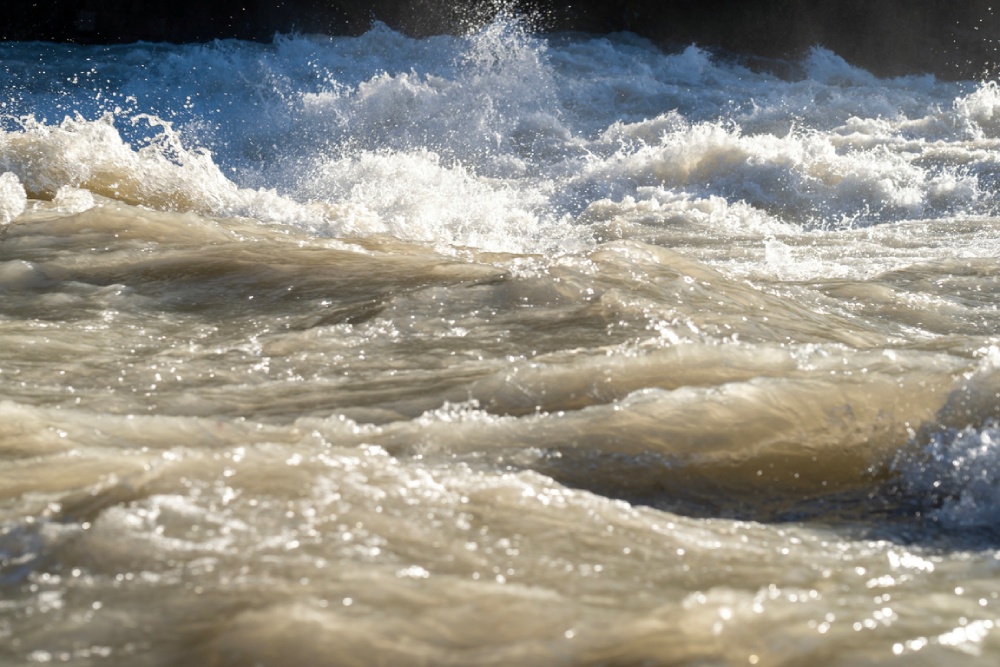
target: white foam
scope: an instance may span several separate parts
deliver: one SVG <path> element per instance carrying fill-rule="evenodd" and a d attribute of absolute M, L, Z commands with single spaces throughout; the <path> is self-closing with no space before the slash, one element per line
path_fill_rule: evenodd
<path fill-rule="evenodd" d="M 949 396 L 934 423 L 926 425 L 907 449 L 898 454 L 895 466 L 902 476 L 904 488 L 916 498 L 928 502 L 927 514 L 948 528 L 994 528 L 1000 518 L 1000 406 L 997 380 L 1000 376 L 1000 349 L 991 347 L 980 351 L 982 358 L 976 370 L 967 374 Z"/>
<path fill-rule="evenodd" d="M 977 138 L 1000 138 L 1000 85 L 995 81 L 989 81 L 983 83 L 969 94 L 957 98 L 954 103 L 954 111 L 962 120 L 966 119 L 973 124 Z"/>
<path fill-rule="evenodd" d="M 53 199 L 53 204 L 65 212 L 74 213 L 82 212 L 92 208 L 97 204 L 94 196 L 90 191 L 67 185 L 61 187 L 57 190 Z"/>
<path fill-rule="evenodd" d="M 865 70 L 851 65 L 842 58 L 829 50 L 819 47 L 813 47 L 809 52 L 804 62 L 804 68 L 809 79 L 823 84 L 835 86 L 870 86 L 879 84 L 877 78 Z"/>
<path fill-rule="evenodd" d="M 535 36 L 516 20 L 502 18 L 466 35 L 412 39 L 380 25 L 357 39 L 282 35 L 271 45 L 222 42 L 206 45 L 136 45 L 89 51 L 85 71 L 78 52 L 55 49 L 46 58 L 56 78 L 45 91 L 11 99 L 0 122 L 0 171 L 12 172 L 29 196 L 59 200 L 68 210 L 89 206 L 83 191 L 153 208 L 192 211 L 211 216 L 246 216 L 330 235 L 386 234 L 436 245 L 520 252 L 545 252 L 589 245 L 616 206 L 626 218 L 645 206 L 711 208 L 720 230 L 759 228 L 755 234 L 766 240 L 778 227 L 836 229 L 951 214 L 990 215 L 997 207 L 995 181 L 998 92 L 995 84 L 943 83 L 926 76 L 882 81 L 818 47 L 801 64 L 805 79 L 785 80 L 726 62 L 695 46 L 670 54 L 635 36 Z"/>
<path fill-rule="evenodd" d="M 25 210 L 27 203 L 27 198 L 25 190 L 16 175 L 10 172 L 0 173 L 0 224 L 7 224 L 17 217 Z"/>
<path fill-rule="evenodd" d="M 993 528 L 1000 517 L 1000 424 L 992 418 L 977 426 L 971 425 L 960 429 L 950 428 L 934 433 L 919 455 L 908 458 L 902 466 L 908 490 L 918 498 L 933 501 L 926 511 L 933 519 L 950 528 Z"/>

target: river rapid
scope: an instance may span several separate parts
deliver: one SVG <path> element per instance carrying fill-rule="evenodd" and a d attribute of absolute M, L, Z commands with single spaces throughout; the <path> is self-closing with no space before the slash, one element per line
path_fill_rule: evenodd
<path fill-rule="evenodd" d="M 1000 89 L 994 81 L 944 82 L 927 75 L 880 80 L 818 47 L 798 62 L 744 64 L 694 47 L 667 53 L 632 35 L 535 34 L 518 19 L 500 18 L 465 35 L 411 39 L 380 25 L 358 37 L 278 36 L 272 44 L 74 46 L 33 43 L 0 43 L 0 664 L 170 666 L 989 665 L 1000 659 Z"/>

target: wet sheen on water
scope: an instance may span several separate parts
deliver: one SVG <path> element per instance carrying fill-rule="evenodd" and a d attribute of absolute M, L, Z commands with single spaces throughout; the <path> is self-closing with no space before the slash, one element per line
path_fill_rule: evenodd
<path fill-rule="evenodd" d="M 518 21 L 498 20 L 466 35 L 411 39 L 379 26 L 359 38 L 278 37 L 275 43 L 88 47 L 0 43 L 0 664 L 145 665 L 360 665 L 994 665 L 1000 654 L 1000 530 L 1000 217 L 1000 91 L 995 82 L 940 82 L 929 76 L 879 80 L 819 48 L 777 76 L 691 48 L 668 54 L 633 36 L 533 35 Z"/>

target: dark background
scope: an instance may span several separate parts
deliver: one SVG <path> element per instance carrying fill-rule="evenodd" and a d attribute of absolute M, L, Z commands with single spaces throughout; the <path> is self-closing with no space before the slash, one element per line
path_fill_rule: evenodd
<path fill-rule="evenodd" d="M 994 74 L 1000 21 L 990 8 L 997 0 L 757 0 L 515 0 L 507 4 L 532 17 L 532 26 L 542 30 L 578 30 L 604 33 L 630 29 L 669 48 L 696 44 L 726 52 L 774 59 L 795 58 L 814 45 L 823 45 L 850 61 L 882 76 L 929 72 L 945 78 L 971 78 Z M 376 19 L 413 36 L 445 32 L 462 32 L 490 17 L 495 3 L 485 0 L 446 3 L 439 0 L 203 0 L 195 3 L 160 0 L 4 0 L 0 28 L 0 39 L 103 43 L 143 41 L 201 41 L 223 38 L 269 40 L 277 32 L 356 34 L 366 31 Z"/>

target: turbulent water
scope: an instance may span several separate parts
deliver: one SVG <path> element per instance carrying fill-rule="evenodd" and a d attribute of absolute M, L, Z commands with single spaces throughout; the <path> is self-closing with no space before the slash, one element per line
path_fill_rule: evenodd
<path fill-rule="evenodd" d="M 1000 89 L 995 82 L 944 82 L 925 75 L 882 81 L 818 47 L 800 62 L 748 66 L 692 47 L 671 54 L 633 36 L 535 35 L 516 20 L 498 20 L 466 35 L 411 39 L 380 26 L 360 37 L 280 36 L 271 44 L 76 46 L 0 43 L 0 664 L 166 665 L 996 665 L 1000 652 Z"/>

